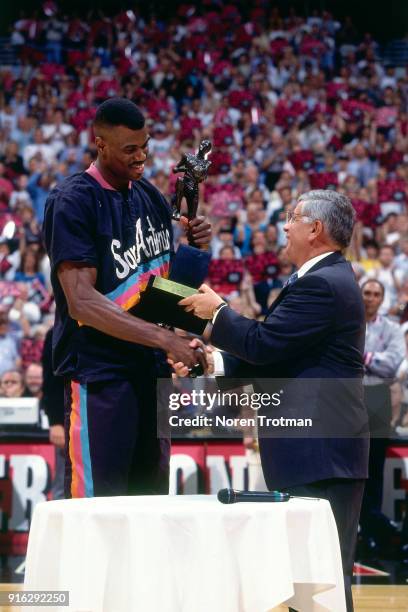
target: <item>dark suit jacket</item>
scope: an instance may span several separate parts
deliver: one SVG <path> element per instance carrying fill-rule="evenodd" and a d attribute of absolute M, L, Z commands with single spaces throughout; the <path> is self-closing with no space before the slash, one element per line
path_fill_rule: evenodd
<path fill-rule="evenodd" d="M 289 438 L 283 434 L 278 438 L 260 438 L 262 465 L 267 485 L 271 489 L 304 484 L 330 478 L 367 478 L 369 439 L 358 434 L 367 426 L 367 416 L 363 401 L 362 381 L 365 332 L 365 319 L 361 292 L 350 265 L 340 253 L 336 252 L 324 258 L 293 284 L 284 288 L 269 310 L 263 323 L 245 318 L 226 306 L 221 310 L 213 326 L 211 341 L 217 347 L 229 353 L 224 354 L 225 376 L 294 379 L 314 379 L 316 384 L 303 383 L 307 401 L 297 397 L 290 406 L 290 416 L 301 418 L 312 415 L 321 425 L 323 430 L 332 432 L 317 438 Z M 349 389 L 344 393 L 330 392 L 333 379 L 340 387 Z M 351 393 L 348 383 L 351 379 L 353 386 Z M 319 379 L 330 384 L 318 384 Z"/>

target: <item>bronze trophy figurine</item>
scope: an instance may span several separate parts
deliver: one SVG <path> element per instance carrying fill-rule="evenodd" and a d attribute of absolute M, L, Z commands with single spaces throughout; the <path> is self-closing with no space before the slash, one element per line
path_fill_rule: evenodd
<path fill-rule="evenodd" d="M 173 258 L 168 280 L 151 274 L 146 288 L 141 295 L 140 301 L 132 310 L 135 315 L 143 319 L 154 323 L 183 329 L 193 334 L 200 335 L 204 332 L 207 321 L 199 318 L 193 314 L 184 310 L 178 303 L 180 299 L 197 293 L 198 288 L 208 275 L 208 268 L 211 254 L 195 246 L 189 229 L 187 235 L 189 245 L 180 244 Z M 172 172 L 184 172 L 184 177 L 177 177 L 176 192 L 172 200 L 173 219 L 179 220 L 181 215 L 181 202 L 184 197 L 187 204 L 187 216 L 190 223 L 196 217 L 199 200 L 199 183 L 205 180 L 211 163 L 206 158 L 212 147 L 210 141 L 204 139 L 200 144 L 197 154 L 184 154 Z M 190 377 L 203 374 L 201 364 L 197 363 L 189 373 Z"/>
<path fill-rule="evenodd" d="M 210 140 L 201 140 L 197 154 L 192 154 L 188 153 L 183 155 L 180 161 L 173 170 L 174 173 L 183 172 L 185 173 L 183 177 L 178 177 L 176 184 L 176 193 L 173 199 L 173 219 L 180 220 L 181 203 L 183 196 L 187 204 L 187 217 L 190 220 L 196 217 L 199 201 L 199 191 L 198 184 L 202 182 L 206 179 L 211 162 L 207 160 L 207 156 L 210 152 L 212 148 Z"/>

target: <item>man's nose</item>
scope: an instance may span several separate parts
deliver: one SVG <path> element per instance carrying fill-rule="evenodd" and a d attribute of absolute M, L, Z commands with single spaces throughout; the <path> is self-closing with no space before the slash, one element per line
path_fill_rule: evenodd
<path fill-rule="evenodd" d="M 136 161 L 140 162 L 141 161 L 145 161 L 147 157 L 147 153 L 141 149 L 137 151 L 135 155 Z"/>

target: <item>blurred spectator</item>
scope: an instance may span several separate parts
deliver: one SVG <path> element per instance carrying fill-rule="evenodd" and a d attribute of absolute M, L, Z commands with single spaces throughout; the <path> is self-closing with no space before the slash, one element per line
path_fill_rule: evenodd
<path fill-rule="evenodd" d="M 220 257 L 220 252 L 223 247 L 228 246 L 232 248 L 233 252 L 233 257 L 237 259 L 241 258 L 241 253 L 239 248 L 234 245 L 234 239 L 233 228 L 229 225 L 223 224 L 213 237 L 211 248 L 212 252 L 212 257 L 216 259 Z"/>
<path fill-rule="evenodd" d="M 33 142 L 34 131 L 35 127 L 35 119 L 33 115 L 26 116 L 20 117 L 17 123 L 17 127 L 13 130 L 11 132 L 10 136 L 12 140 L 16 142 L 19 148 L 20 156 L 27 146 Z"/>
<path fill-rule="evenodd" d="M 262 230 L 266 229 L 265 216 L 264 211 L 261 204 L 249 202 L 246 211 L 246 220 L 238 223 L 234 232 L 234 240 L 238 245 L 243 256 L 251 253 L 250 244 L 253 232 L 257 230 Z"/>
<path fill-rule="evenodd" d="M 64 122 L 64 113 L 62 109 L 57 109 L 53 112 L 50 108 L 47 114 L 46 123 L 41 128 L 44 142 L 51 146 L 56 156 L 58 155 L 65 146 L 67 137 L 72 133 L 74 129 L 72 125 Z"/>
<path fill-rule="evenodd" d="M 285 142 L 279 130 L 276 130 L 272 132 L 269 146 L 264 149 L 263 156 L 261 163 L 261 168 L 265 177 L 265 183 L 269 190 L 273 190 L 285 166 L 287 155 L 287 151 Z"/>
<path fill-rule="evenodd" d="M 53 146 L 45 142 L 43 132 L 41 128 L 36 128 L 34 132 L 33 143 L 25 146 L 23 150 L 23 155 L 24 165 L 26 169 L 30 170 L 30 162 L 34 159 L 38 162 L 42 162 L 49 167 L 56 161 L 55 151 Z"/>
<path fill-rule="evenodd" d="M 376 270 L 381 268 L 381 264 L 378 258 L 379 252 L 379 247 L 377 241 L 371 240 L 366 242 L 364 252 L 365 250 L 364 256 L 360 258 L 359 263 L 363 268 L 366 273 L 370 272 L 372 270 Z"/>
<path fill-rule="evenodd" d="M 15 274 L 20 262 L 20 255 L 18 250 L 12 250 L 11 245 L 13 242 L 2 236 L 0 236 L 0 280 L 13 281 Z"/>
<path fill-rule="evenodd" d="M 14 330 L 9 320 L 7 308 L 0 306 L 0 375 L 7 371 L 20 365 L 19 347 L 20 343 L 19 333 Z"/>
<path fill-rule="evenodd" d="M 266 251 L 276 253 L 278 250 L 278 233 L 276 227 L 272 222 L 266 228 L 265 233 Z"/>
<path fill-rule="evenodd" d="M 244 273 L 244 265 L 242 259 L 235 259 L 234 254 L 234 247 L 226 245 L 221 248 L 219 252 L 219 259 L 212 259 L 209 266 L 208 275 L 211 286 L 219 292 L 225 298 L 230 298 L 239 294 L 239 289 Z"/>
<path fill-rule="evenodd" d="M 386 451 L 391 430 L 392 412 L 390 387 L 396 377 L 398 369 L 405 355 L 405 340 L 400 326 L 379 314 L 381 303 L 384 298 L 384 286 L 377 280 L 367 280 L 362 286 L 362 292 L 365 309 L 367 326 L 364 361 L 365 366 L 364 387 L 364 396 L 369 418 L 370 438 L 369 477 L 366 483 L 362 506 L 360 522 L 361 530 L 367 554 L 374 555 L 378 553 L 379 547 L 386 545 L 395 528 L 382 512 L 383 475 Z"/>
<path fill-rule="evenodd" d="M 401 386 L 401 393 L 399 409 L 395 413 L 393 416 L 393 425 L 395 426 L 397 435 L 408 435 L 408 331 L 407 326 L 403 326 L 400 328 L 404 331 L 405 345 L 405 356 L 398 369 L 397 374 L 397 379 Z"/>
<path fill-rule="evenodd" d="M 36 216 L 39 222 L 42 223 L 44 216 L 45 203 L 54 185 L 54 176 L 51 172 L 46 171 L 42 172 L 36 172 L 32 173 L 28 182 L 27 189 L 31 197 Z"/>
<path fill-rule="evenodd" d="M 37 279 L 45 288 L 45 280 L 43 275 L 40 271 L 40 265 L 41 257 L 40 252 L 28 246 L 21 255 L 21 261 L 19 269 L 16 271 L 14 279 L 17 282 L 31 283 Z"/>
<path fill-rule="evenodd" d="M 400 270 L 403 275 L 408 277 L 408 235 L 404 235 L 399 242 L 400 252 L 394 259 L 394 265 L 396 270 Z"/>
<path fill-rule="evenodd" d="M 394 249 L 391 245 L 385 245 L 380 248 L 379 257 L 379 267 L 372 267 L 367 273 L 366 277 L 363 278 L 363 282 L 368 279 L 375 279 L 381 282 L 385 291 L 382 302 L 380 305 L 380 314 L 385 315 L 389 313 L 391 309 L 397 305 L 398 297 L 398 293 L 401 287 L 403 276 L 401 269 L 396 269 L 394 261 L 395 254 Z"/>
<path fill-rule="evenodd" d="M 29 326 L 30 331 L 22 338 L 20 346 L 21 365 L 23 369 L 27 368 L 33 363 L 40 363 L 44 343 L 45 333 L 45 328 L 39 324 L 37 328 Z"/>
<path fill-rule="evenodd" d="M 27 175 L 23 174 L 19 175 L 14 182 L 14 189 L 11 193 L 9 201 L 9 209 L 14 210 L 20 206 L 25 205 L 31 207 L 31 198 L 29 192 L 27 191 L 28 179 Z"/>
<path fill-rule="evenodd" d="M 262 307 L 257 301 L 254 289 L 254 284 L 251 276 L 247 271 L 243 277 L 240 288 L 241 309 L 238 309 L 236 303 L 230 301 L 230 306 L 248 318 L 257 318 L 262 312 Z"/>
<path fill-rule="evenodd" d="M 10 140 L 5 147 L 5 151 L 4 155 L 0 157 L 0 161 L 4 164 L 5 172 L 9 179 L 13 180 L 18 179 L 21 175 L 25 174 L 25 170 L 22 157 L 19 154 L 19 146 L 17 142 Z"/>
<path fill-rule="evenodd" d="M 0 385 L 1 393 L 4 397 L 11 398 L 15 398 L 24 397 L 26 392 L 24 385 L 24 380 L 23 375 L 21 371 L 16 369 L 11 369 L 5 371 L 2 375 L 0 381 Z"/>
<path fill-rule="evenodd" d="M 21 223 L 19 228 L 20 236 L 24 241 L 20 247 L 25 244 L 32 246 L 33 244 L 41 242 L 41 233 L 40 226 L 35 215 L 34 209 L 29 202 L 22 200 L 17 203 L 16 208 L 16 213 Z"/>
<path fill-rule="evenodd" d="M 39 363 L 30 363 L 27 367 L 24 374 L 24 379 L 25 387 L 27 391 L 27 395 L 40 399 L 42 395 L 42 390 L 43 376 L 42 365 Z"/>
<path fill-rule="evenodd" d="M 361 186 L 366 186 L 369 180 L 376 177 L 378 170 L 378 162 L 369 158 L 368 153 L 364 146 L 361 144 L 356 144 L 353 150 L 353 156 L 349 162 L 347 168 L 348 175 L 352 175 L 357 178 Z"/>
<path fill-rule="evenodd" d="M 0 162 L 0 210 L 3 209 L 3 210 L 7 209 L 8 204 L 11 194 L 13 191 L 13 185 L 11 181 L 7 177 L 7 171 L 5 166 L 3 162 Z"/>
<path fill-rule="evenodd" d="M 286 223 L 286 214 L 291 210 L 295 203 L 292 192 L 291 188 L 288 186 L 282 186 L 278 191 L 279 195 L 278 208 L 274 210 L 270 220 L 271 224 L 276 224 L 280 222 Z"/>

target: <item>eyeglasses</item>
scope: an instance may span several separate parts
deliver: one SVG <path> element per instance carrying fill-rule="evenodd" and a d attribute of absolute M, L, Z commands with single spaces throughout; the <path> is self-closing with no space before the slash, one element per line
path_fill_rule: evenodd
<path fill-rule="evenodd" d="M 306 215 L 299 214 L 291 211 L 286 213 L 286 223 L 291 224 L 289 223 L 294 223 L 297 219 L 301 219 L 301 218 L 309 220 L 309 222 L 314 220 L 312 218 Z"/>
<path fill-rule="evenodd" d="M 10 379 L 8 380 L 3 380 L 1 383 L 1 385 L 8 385 L 19 384 L 20 382 L 20 380 L 16 380 Z"/>

